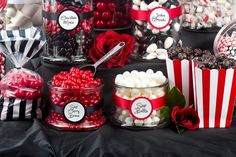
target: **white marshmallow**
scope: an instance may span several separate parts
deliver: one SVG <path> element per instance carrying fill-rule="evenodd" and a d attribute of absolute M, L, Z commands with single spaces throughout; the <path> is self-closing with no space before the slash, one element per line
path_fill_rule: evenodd
<path fill-rule="evenodd" d="M 136 126 L 143 126 L 143 120 L 135 120 L 134 122 Z"/>
<path fill-rule="evenodd" d="M 150 3 L 147 7 L 150 11 L 151 10 L 159 6 L 160 6 L 158 2 L 156 1 L 154 1 Z"/>
<path fill-rule="evenodd" d="M 152 120 L 150 116 L 149 118 L 145 119 L 144 122 L 144 126 L 151 126 Z"/>

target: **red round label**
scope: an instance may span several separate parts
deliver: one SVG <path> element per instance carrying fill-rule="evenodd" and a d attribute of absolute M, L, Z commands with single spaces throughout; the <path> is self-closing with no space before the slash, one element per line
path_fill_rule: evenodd
<path fill-rule="evenodd" d="M 152 112 L 153 112 L 153 108 L 152 104 L 150 100 L 144 97 L 139 97 L 135 99 L 131 102 L 130 109 L 130 113 L 134 118 L 135 119 L 142 120 L 146 119 L 151 116 Z"/>
<path fill-rule="evenodd" d="M 160 7 L 155 7 L 157 8 L 152 9 L 149 14 L 148 19 L 149 24 L 154 28 L 158 29 L 162 29 L 168 26 L 170 22 L 170 16 L 168 10 L 164 8 Z"/>

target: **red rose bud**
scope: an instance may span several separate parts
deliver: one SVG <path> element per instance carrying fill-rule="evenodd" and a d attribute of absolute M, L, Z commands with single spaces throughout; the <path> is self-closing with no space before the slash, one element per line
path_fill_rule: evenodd
<path fill-rule="evenodd" d="M 177 125 L 185 128 L 190 130 L 194 130 L 198 128 L 199 126 L 200 119 L 199 118 L 195 110 L 191 108 L 180 108 L 179 106 L 175 106 L 172 111 L 171 116 L 172 121 Z"/>
<path fill-rule="evenodd" d="M 113 31 L 107 31 L 107 32 L 99 34 L 96 38 L 92 48 L 90 49 L 89 53 L 89 57 L 95 62 L 99 60 L 102 57 L 114 47 L 119 43 L 123 41 L 126 45 L 125 46 L 119 53 L 114 56 L 109 60 L 105 63 L 103 63 L 103 66 L 106 67 L 110 68 L 115 67 L 121 67 L 125 65 L 125 63 L 129 62 L 129 56 L 133 53 L 134 47 L 134 37 L 130 35 L 126 34 L 119 34 Z"/>

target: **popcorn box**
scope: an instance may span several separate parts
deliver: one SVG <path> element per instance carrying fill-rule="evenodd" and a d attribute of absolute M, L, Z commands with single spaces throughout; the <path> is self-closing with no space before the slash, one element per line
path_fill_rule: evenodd
<path fill-rule="evenodd" d="M 185 97 L 186 99 L 186 107 L 192 105 L 193 103 L 193 90 L 192 71 L 192 62 L 189 60 L 185 60 L 187 59 L 182 60 L 176 59 L 172 60 L 168 58 L 166 61 L 167 70 L 169 82 L 170 89 L 171 88 L 175 86 L 180 90 Z"/>
<path fill-rule="evenodd" d="M 236 92 L 236 69 L 202 69 L 198 68 L 198 64 L 197 64 L 192 61 L 193 76 L 194 88 L 194 94 L 195 108 L 198 114 L 200 119 L 200 123 L 199 128 L 229 128 L 231 124 L 234 107 Z"/>

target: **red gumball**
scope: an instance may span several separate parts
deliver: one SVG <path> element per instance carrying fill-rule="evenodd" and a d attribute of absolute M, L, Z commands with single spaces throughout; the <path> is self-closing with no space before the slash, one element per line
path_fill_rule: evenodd
<path fill-rule="evenodd" d="M 117 26 L 117 25 L 116 21 L 112 20 L 111 20 L 107 22 L 107 26 L 112 28 Z"/>
<path fill-rule="evenodd" d="M 95 26 L 98 28 L 102 28 L 106 27 L 106 25 L 104 21 L 100 20 L 99 20 L 95 22 Z"/>
<path fill-rule="evenodd" d="M 101 19 L 102 15 L 100 12 L 96 11 L 94 11 L 93 16 L 94 14 L 94 19 L 97 20 Z"/>
<path fill-rule="evenodd" d="M 107 7 L 106 3 L 102 2 L 98 2 L 96 6 L 97 10 L 101 12 L 105 11 Z"/>
<path fill-rule="evenodd" d="M 112 2 L 110 2 L 110 4 L 109 2 L 107 6 L 109 10 L 114 11 L 115 11 L 116 7 L 116 3 Z"/>
<path fill-rule="evenodd" d="M 114 16 L 118 19 L 122 18 L 123 17 L 123 13 L 120 11 L 118 11 L 114 13 Z"/>
<path fill-rule="evenodd" d="M 112 13 L 108 11 L 104 11 L 102 14 L 102 19 L 108 21 L 106 20 L 110 20 L 112 17 Z"/>

